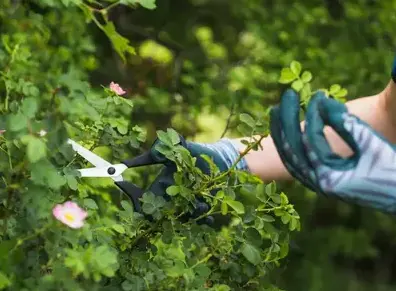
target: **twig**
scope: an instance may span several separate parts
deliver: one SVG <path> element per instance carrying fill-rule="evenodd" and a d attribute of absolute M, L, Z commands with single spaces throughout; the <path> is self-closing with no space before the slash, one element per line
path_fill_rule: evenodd
<path fill-rule="evenodd" d="M 234 115 L 234 111 L 236 106 L 236 100 L 234 100 L 231 107 L 229 116 L 228 116 L 225 129 L 223 131 L 220 138 L 223 138 L 227 132 L 229 128 L 231 121 L 232 116 Z"/>

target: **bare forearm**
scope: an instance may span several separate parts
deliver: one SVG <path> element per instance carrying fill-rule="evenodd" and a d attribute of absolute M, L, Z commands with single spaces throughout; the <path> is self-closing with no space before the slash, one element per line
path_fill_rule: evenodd
<path fill-rule="evenodd" d="M 251 172 L 255 174 L 265 181 L 280 180 L 290 180 L 292 178 L 284 166 L 278 154 L 272 139 L 271 136 L 267 136 L 261 143 L 263 149 L 261 150 L 249 152 L 246 156 L 246 161 Z M 392 129 L 388 120 L 385 120 L 382 113 L 382 98 L 384 91 L 379 94 L 374 96 L 360 98 L 346 103 L 348 108 L 351 113 L 356 115 L 369 124 L 376 130 L 392 141 L 396 142 L 396 135 Z M 344 157 L 349 156 L 352 152 L 345 142 L 330 128 L 326 128 L 325 133 L 328 141 L 333 151 Z M 304 127 L 304 122 L 302 122 L 300 126 Z M 242 146 L 240 150 L 244 150 Z"/>

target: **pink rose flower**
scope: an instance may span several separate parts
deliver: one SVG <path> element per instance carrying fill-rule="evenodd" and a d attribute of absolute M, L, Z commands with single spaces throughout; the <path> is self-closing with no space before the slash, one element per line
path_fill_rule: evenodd
<path fill-rule="evenodd" d="M 60 204 L 56 205 L 53 209 L 53 214 L 56 219 L 70 227 L 75 229 L 80 228 L 84 225 L 84 221 L 88 214 L 74 202 L 70 201 L 68 201 L 63 204 Z"/>
<path fill-rule="evenodd" d="M 5 132 L 7 131 L 5 130 L 0 130 L 0 135 L 4 133 Z"/>
<path fill-rule="evenodd" d="M 110 86 L 111 91 L 112 91 L 118 95 L 122 95 L 126 93 L 127 92 L 123 90 L 119 85 L 119 84 L 112 82 L 111 81 Z"/>

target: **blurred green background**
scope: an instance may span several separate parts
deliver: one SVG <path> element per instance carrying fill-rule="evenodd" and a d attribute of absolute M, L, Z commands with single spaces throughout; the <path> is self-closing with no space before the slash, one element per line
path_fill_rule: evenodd
<path fill-rule="evenodd" d="M 94 86 L 107 85 L 112 81 L 119 83 L 128 93 L 135 105 L 131 118 L 132 122 L 148 129 L 147 146 L 152 142 L 156 130 L 172 127 L 191 140 L 215 141 L 223 135 L 238 136 L 236 126 L 238 114 L 244 112 L 258 115 L 272 104 L 277 103 L 283 87 L 277 82 L 281 68 L 296 60 L 313 73 L 315 86 L 324 87 L 337 83 L 349 90 L 348 99 L 375 94 L 384 88 L 389 80 L 396 39 L 394 32 L 396 25 L 396 0 L 352 0 L 158 0 L 156 10 L 136 9 L 119 6 L 111 10 L 109 17 L 114 23 L 119 33 L 129 39 L 138 54 L 128 56 L 125 64 L 117 55 L 105 34 L 92 23 L 87 25 L 81 10 L 69 4 L 76 1 L 41 0 L 21 1 L 2 0 L 0 7 L 0 30 L 3 42 L 6 36 L 28 38 L 38 54 L 42 54 L 42 74 L 54 68 L 70 72 L 70 83 L 82 76 L 88 76 Z M 381 291 L 394 290 L 396 286 L 396 228 L 394 217 L 317 195 L 293 183 L 282 185 L 301 216 L 302 231 L 294 237 L 290 255 L 283 261 L 276 275 L 276 282 L 279 287 L 292 291 Z"/>

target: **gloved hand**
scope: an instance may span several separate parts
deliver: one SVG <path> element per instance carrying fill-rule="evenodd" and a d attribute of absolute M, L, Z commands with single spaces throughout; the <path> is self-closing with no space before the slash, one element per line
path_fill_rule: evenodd
<path fill-rule="evenodd" d="M 196 166 L 205 174 L 210 174 L 210 169 L 208 164 L 201 156 L 202 154 L 206 155 L 212 159 L 214 163 L 218 168 L 221 173 L 229 169 L 239 157 L 239 154 L 236 143 L 232 140 L 224 138 L 212 144 L 191 142 L 186 140 L 180 136 L 181 144 L 183 146 L 190 152 L 191 156 L 197 158 Z M 168 160 L 163 163 L 165 166 L 155 180 L 147 190 L 152 192 L 156 195 L 163 196 L 169 199 L 169 197 L 166 193 L 166 189 L 170 186 L 174 184 L 174 180 L 173 176 L 176 171 L 176 165 L 171 161 Z M 191 217 L 198 217 L 205 213 L 210 209 L 208 204 L 200 197 L 197 197 L 197 199 L 194 213 L 192 213 Z M 159 142 L 158 138 L 151 147 L 150 153 L 153 159 L 158 161 L 166 159 L 156 148 Z M 237 169 L 243 170 L 247 170 L 247 165 L 245 159 L 241 159 L 236 166 Z M 207 216 L 198 223 L 205 223 L 213 226 L 214 220 L 213 216 Z"/>
<path fill-rule="evenodd" d="M 272 109 L 270 124 L 271 134 L 279 154 L 290 174 L 310 189 L 319 193 L 336 196 L 341 199 L 388 212 L 396 212 L 396 148 L 392 145 L 382 136 L 359 118 L 349 113 L 345 105 L 325 96 L 323 92 L 317 93 L 309 102 L 306 115 L 306 121 L 304 133 L 301 132 L 299 118 L 300 98 L 293 90 L 289 90 L 284 93 L 280 104 Z M 341 157 L 332 151 L 325 137 L 323 130 L 325 125 L 332 127 L 345 141 L 353 149 L 354 153 L 349 159 Z"/>

